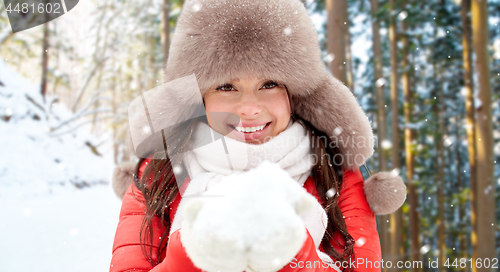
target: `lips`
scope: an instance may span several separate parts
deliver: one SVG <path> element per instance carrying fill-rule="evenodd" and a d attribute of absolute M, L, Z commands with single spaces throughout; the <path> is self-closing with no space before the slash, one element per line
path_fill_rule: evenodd
<path fill-rule="evenodd" d="M 264 140 L 266 133 L 268 135 L 267 130 L 272 122 L 266 123 L 257 123 L 249 124 L 247 123 L 237 126 L 229 124 L 228 125 L 232 130 L 231 134 L 237 139 L 248 142 L 254 143 L 255 141 L 259 141 Z M 259 128 L 262 127 L 262 129 Z"/>
<path fill-rule="evenodd" d="M 253 124 L 246 124 L 239 126 L 230 124 L 229 126 L 235 130 L 239 132 L 248 133 L 252 133 L 264 130 L 271 122 L 267 122 L 269 123 L 262 124 L 258 125 L 260 124 L 255 125 Z"/>

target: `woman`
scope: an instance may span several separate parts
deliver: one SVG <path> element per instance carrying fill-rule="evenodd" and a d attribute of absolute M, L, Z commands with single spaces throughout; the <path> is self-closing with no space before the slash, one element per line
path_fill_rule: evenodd
<path fill-rule="evenodd" d="M 202 193 L 232 173 L 240 173 L 254 168 L 266 160 L 276 163 L 317 199 L 320 215 L 305 216 L 304 224 L 307 230 L 307 238 L 292 260 L 274 267 L 268 271 L 339 271 L 334 265 L 311 268 L 306 264 L 340 262 L 346 271 L 380 271 L 380 266 L 367 264 L 381 261 L 380 247 L 374 214 L 390 213 L 401 206 L 406 196 L 404 185 L 399 177 L 384 173 L 375 174 L 364 184 L 359 168 L 373 154 L 373 137 L 369 121 L 354 97 L 344 85 L 325 71 L 317 41 L 317 34 L 302 3 L 297 0 L 191 0 L 185 4 L 173 37 L 166 69 L 166 85 L 152 95 L 146 95 L 140 100 L 145 109 L 130 123 L 133 143 L 137 155 L 144 158 L 137 165 L 136 182 L 130 185 L 124 197 L 114 244 L 110 271 L 193 271 L 210 270 L 210 267 L 198 267 L 191 261 L 199 257 L 188 254 L 182 240 L 183 219 L 180 207 L 189 200 L 184 196 Z M 375 192 L 379 187 L 384 188 L 382 192 Z"/>

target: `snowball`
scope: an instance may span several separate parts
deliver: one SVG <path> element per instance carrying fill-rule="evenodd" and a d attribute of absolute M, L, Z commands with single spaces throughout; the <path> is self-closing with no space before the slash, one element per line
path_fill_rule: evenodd
<path fill-rule="evenodd" d="M 242 271 L 251 268 L 256 271 L 262 271 L 279 270 L 286 260 L 292 259 L 301 247 L 307 236 L 304 221 L 299 215 L 303 214 L 313 207 L 317 201 L 284 170 L 278 165 L 265 160 L 261 165 L 248 171 L 223 177 L 219 183 L 212 186 L 204 193 L 209 197 L 192 198 L 183 209 L 184 219 L 181 230 L 181 240 L 194 264 L 206 271 Z"/>

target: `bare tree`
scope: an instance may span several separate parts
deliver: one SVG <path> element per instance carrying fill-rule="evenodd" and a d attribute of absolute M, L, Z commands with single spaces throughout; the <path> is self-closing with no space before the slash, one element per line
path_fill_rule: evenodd
<path fill-rule="evenodd" d="M 326 0 L 327 20 L 327 50 L 332 59 L 330 63 L 329 68 L 333 75 L 345 84 L 347 83 L 346 70 L 346 50 L 345 52 L 346 44 L 345 39 L 347 16 L 347 0 Z"/>
<path fill-rule="evenodd" d="M 476 226 L 475 226 L 477 214 L 475 197 L 476 193 L 475 189 L 477 182 L 477 168 L 476 163 L 477 159 L 475 135 L 476 124 L 475 123 L 475 112 L 473 86 L 471 40 L 471 28 L 469 15 L 471 3 L 470 0 L 462 0 L 461 5 L 462 33 L 463 56 L 464 76 L 465 99 L 466 119 L 466 130 L 468 142 L 468 146 L 469 170 L 470 178 L 469 182 L 471 190 L 470 201 L 471 221 L 473 226 L 471 236 L 473 240 L 477 240 Z M 460 248 L 465 249 L 466 247 L 466 241 L 462 240 L 460 242 Z M 476 246 L 473 242 L 472 246 L 474 252 Z M 467 250 L 462 250 L 463 254 L 467 254 Z M 463 214 L 462 207 L 459 213 Z"/>
<path fill-rule="evenodd" d="M 43 98 L 44 102 L 46 97 L 47 89 L 47 79 L 48 71 L 49 45 L 49 22 L 46 22 L 43 27 L 42 54 L 42 68 L 41 89 L 41 94 Z"/>
<path fill-rule="evenodd" d="M 444 260 L 446 260 L 446 243 L 445 220 L 445 211 L 444 206 L 445 198 L 444 194 L 445 180 L 445 175 L 444 171 L 445 167 L 444 141 L 443 137 L 446 133 L 445 120 L 444 116 L 445 108 L 443 87 L 437 82 L 436 90 L 438 93 L 438 101 L 434 103 L 435 107 L 434 106 L 435 115 L 438 121 L 437 134 L 436 140 L 435 140 L 437 152 L 436 160 L 437 172 L 437 191 L 438 213 L 438 218 L 437 222 L 438 228 L 437 234 L 438 244 L 438 258 L 440 261 L 438 271 L 446 271 L 444 264 Z M 442 71 L 440 68 L 438 74 L 442 76 Z M 440 78 L 438 81 L 443 82 Z"/>
<path fill-rule="evenodd" d="M 495 226 L 496 219 L 495 213 L 496 209 L 494 175 L 494 164 L 492 122 L 490 69 L 489 64 L 490 62 L 488 50 L 489 37 L 488 16 L 488 3 L 484 0 L 471 0 L 472 27 L 472 38 L 473 48 L 475 55 L 475 70 L 477 73 L 477 81 L 478 97 L 480 104 L 476 106 L 476 120 L 477 176 L 475 190 L 475 196 L 477 216 L 473 225 L 476 237 L 472 236 L 473 256 L 473 263 L 480 260 L 491 259 L 496 256 L 496 249 Z M 483 264 L 477 271 L 492 271 Z"/>
<path fill-rule="evenodd" d="M 347 85 L 351 91 L 353 94 L 354 92 L 354 81 L 353 66 L 353 62 L 351 50 L 351 44 L 350 25 L 347 13 L 346 12 L 345 37 L 345 45 L 346 59 L 346 63 Z"/>
<path fill-rule="evenodd" d="M 168 0 L 163 0 L 163 4 L 162 13 L 163 13 L 162 22 L 163 29 L 162 30 L 162 38 L 163 56 L 165 69 L 166 71 L 166 65 L 169 53 L 170 39 L 170 22 L 169 18 L 170 8 L 170 1 Z"/>
<path fill-rule="evenodd" d="M 377 149 L 379 171 L 386 171 L 388 168 L 387 152 L 384 146 L 387 139 L 386 130 L 387 125 L 385 107 L 385 96 L 384 92 L 385 82 L 382 71 L 383 64 L 382 59 L 382 52 L 381 48 L 379 19 L 376 16 L 378 12 L 378 0 L 371 0 L 372 30 L 373 51 L 374 57 L 374 82 L 376 89 L 376 98 L 378 111 L 377 116 L 377 125 L 378 147 L 378 151 Z M 380 228 L 380 235 L 382 256 L 388 256 L 390 247 L 389 224 L 386 222 L 391 218 L 387 215 L 378 216 L 378 224 Z M 384 268 L 385 271 L 388 268 Z"/>
<path fill-rule="evenodd" d="M 391 95 L 392 126 L 391 130 L 392 150 L 391 156 L 392 158 L 392 169 L 400 169 L 400 151 L 399 147 L 400 139 L 399 132 L 400 134 L 399 125 L 399 105 L 398 82 L 397 38 L 396 22 L 394 12 L 396 8 L 396 0 L 390 0 L 389 5 L 389 29 L 390 51 L 391 75 L 390 85 Z M 390 247 L 391 251 L 391 259 L 395 262 L 402 260 L 403 251 L 402 230 L 402 210 L 400 209 L 390 215 L 390 225 L 391 243 Z M 391 271 L 399 271 L 399 269 L 394 265 Z"/>
<path fill-rule="evenodd" d="M 420 261 L 419 216 L 417 211 L 418 207 L 418 196 L 417 189 L 413 183 L 413 179 L 415 162 L 413 144 L 415 137 L 415 131 L 407 125 L 404 130 L 404 135 L 407 176 L 407 181 L 409 194 L 410 210 L 409 209 L 410 217 L 409 227 L 410 231 L 410 256 L 412 263 Z M 402 78 L 402 82 L 404 98 L 404 115 L 406 124 L 411 124 L 413 120 L 413 106 L 411 84 L 410 85 L 411 78 L 410 70 L 411 65 L 408 60 L 409 50 L 408 51 L 409 46 L 406 21 L 404 19 L 401 23 L 402 31 L 402 65 L 403 71 Z M 412 271 L 422 271 L 419 266 L 411 267 Z"/>

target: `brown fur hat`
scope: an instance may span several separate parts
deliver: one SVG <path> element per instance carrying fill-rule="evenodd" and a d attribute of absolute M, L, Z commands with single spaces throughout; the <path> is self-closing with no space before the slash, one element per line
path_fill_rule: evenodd
<path fill-rule="evenodd" d="M 297 115 L 310 122 L 317 128 L 336 140 L 344 159 L 343 167 L 349 169 L 358 169 L 373 153 L 374 139 L 370 123 L 354 96 L 346 86 L 328 73 L 322 60 L 316 31 L 302 2 L 298 0 L 193 0 L 186 2 L 178 21 L 172 41 L 166 69 L 166 78 L 167 82 L 194 74 L 202 95 L 209 89 L 245 75 L 252 75 L 262 78 L 272 79 L 284 84 L 292 98 L 292 107 Z"/>
<path fill-rule="evenodd" d="M 174 33 L 166 66 L 165 84 L 145 93 L 142 98 L 136 99 L 129 108 L 130 127 L 134 150 L 139 157 L 146 157 L 154 148 L 163 147 L 162 136 L 158 131 L 191 118 L 203 105 L 202 96 L 208 90 L 244 76 L 252 76 L 274 80 L 285 85 L 291 97 L 292 108 L 296 115 L 304 119 L 329 136 L 337 145 L 342 156 L 344 169 L 357 169 L 371 157 L 374 151 L 374 138 L 370 122 L 354 96 L 344 84 L 335 78 L 326 70 L 322 59 L 316 31 L 302 2 L 298 0 L 190 0 L 185 3 Z M 398 209 L 406 198 L 405 184 L 399 176 L 388 176 L 389 173 L 379 173 L 366 180 L 371 186 L 364 188 L 368 201 L 375 213 L 389 213 Z M 385 201 L 388 197 L 395 201 Z"/>

